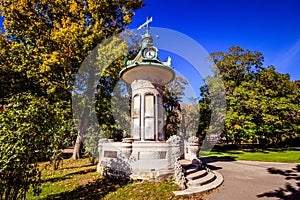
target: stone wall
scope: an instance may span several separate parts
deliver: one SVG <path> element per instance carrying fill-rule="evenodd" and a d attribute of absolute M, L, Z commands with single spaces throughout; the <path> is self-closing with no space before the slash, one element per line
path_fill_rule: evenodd
<path fill-rule="evenodd" d="M 180 143 L 165 142 L 149 141 L 135 141 L 128 144 L 128 142 L 109 142 L 105 140 L 99 140 L 99 161 L 97 169 L 98 172 L 104 175 L 119 176 L 129 177 L 133 179 L 154 179 L 152 180 L 166 179 L 174 175 L 174 166 L 175 162 L 180 158 L 181 153 L 180 147 Z"/>

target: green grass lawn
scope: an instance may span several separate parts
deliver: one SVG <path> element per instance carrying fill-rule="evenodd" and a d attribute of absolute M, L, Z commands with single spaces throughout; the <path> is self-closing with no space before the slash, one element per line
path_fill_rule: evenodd
<path fill-rule="evenodd" d="M 103 177 L 96 172 L 96 165 L 92 165 L 87 158 L 77 160 L 67 159 L 63 160 L 59 170 L 53 171 L 47 162 L 39 163 L 42 170 L 42 178 L 43 182 L 41 187 L 42 191 L 39 196 L 34 196 L 32 192 L 28 192 L 27 199 L 62 199 L 66 200 L 71 199 L 103 199 L 107 200 L 114 199 L 150 199 L 203 199 L 205 195 L 200 195 L 185 197 L 175 197 L 172 192 L 179 189 L 178 186 L 170 181 L 160 183 L 146 182 L 130 181 L 110 180 Z M 226 148 L 215 148 L 219 150 L 211 151 L 205 158 L 214 158 L 238 160 L 254 160 L 259 161 L 300 163 L 300 147 L 296 148 L 274 148 L 258 149 L 254 148 L 250 149 L 236 149 L 226 150 Z"/>
<path fill-rule="evenodd" d="M 221 158 L 225 158 L 237 160 L 249 160 L 256 161 L 277 162 L 298 163 L 300 163 L 300 147 L 295 147 L 293 148 L 277 148 L 255 149 L 239 149 L 227 150 L 223 148 L 220 150 L 214 150 L 208 153 L 205 157 L 208 158 L 214 157 Z"/>
<path fill-rule="evenodd" d="M 97 199 L 103 199 L 107 200 L 114 199 L 131 199 L 135 200 L 144 199 L 191 199 L 203 199 L 204 195 L 200 195 L 185 197 L 175 197 L 172 191 L 179 190 L 177 185 L 170 181 L 160 183 L 146 182 L 130 181 L 112 180 L 106 179 L 96 172 L 96 165 L 91 165 L 88 159 L 78 159 L 80 160 L 65 159 L 61 165 L 59 170 L 55 171 L 46 163 L 41 163 L 40 166 L 42 170 L 42 178 L 43 182 L 41 195 L 37 196 L 33 195 L 32 191 L 28 192 L 26 199 L 62 199 L 66 200 L 81 199 L 88 200 Z"/>

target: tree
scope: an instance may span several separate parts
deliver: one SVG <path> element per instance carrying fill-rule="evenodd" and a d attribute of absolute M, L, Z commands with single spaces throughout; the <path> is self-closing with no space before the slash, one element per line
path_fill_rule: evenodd
<path fill-rule="evenodd" d="M 77 137 L 72 158 L 80 157 L 80 152 L 82 140 L 94 134 L 93 146 L 95 146 L 99 137 L 104 137 L 116 140 L 121 140 L 123 133 L 120 120 L 123 122 L 128 122 L 119 116 L 127 117 L 129 109 L 127 109 L 125 113 L 118 113 L 118 120 L 116 121 L 114 113 L 116 107 L 124 109 L 124 100 L 129 99 L 121 95 L 124 93 L 124 89 L 128 91 L 128 86 L 119 83 L 120 78 L 119 73 L 125 66 L 126 59 L 133 57 L 137 54 L 137 36 L 130 31 L 126 30 L 107 39 L 106 39 L 94 49 L 84 61 L 80 70 L 76 75 L 76 86 L 73 91 L 73 113 L 76 105 L 75 119 L 79 120 L 77 124 L 79 128 L 78 137 Z M 76 103 L 74 105 L 74 99 L 77 99 Z M 90 137 L 87 141 L 91 141 Z M 87 133 L 92 133 L 91 135 Z"/>
<path fill-rule="evenodd" d="M 32 187 L 36 193 L 40 190 L 36 187 L 40 185 L 40 172 L 37 165 L 37 162 L 43 159 L 48 159 L 54 149 L 64 141 L 64 137 L 69 136 L 66 134 L 62 135 L 62 132 L 68 133 L 61 128 L 67 127 L 60 113 L 54 111 L 62 105 L 51 105 L 49 101 L 44 97 L 36 96 L 29 92 L 25 92 L 18 95 L 13 96 L 5 100 L 10 103 L 5 105 L 5 109 L 0 112 L 0 177 L 0 186 L 1 184 L 0 195 L 1 199 L 25 199 L 27 190 Z M 59 133 L 59 137 L 55 136 Z"/>
<path fill-rule="evenodd" d="M 172 82 L 166 86 L 164 86 L 163 95 L 163 102 L 166 113 L 166 118 L 165 131 L 166 139 L 173 135 L 177 134 L 178 131 L 180 127 L 180 116 L 181 108 L 180 103 L 184 94 L 185 87 L 188 83 L 185 78 L 184 78 L 180 76 L 176 76 Z"/>
<path fill-rule="evenodd" d="M 3 110 L 8 110 L 1 113 L 1 139 L 6 142 L 1 142 L 1 167 L 3 174 L 7 172 L 2 170 L 11 170 L 10 176 L 1 177 L 1 197 L 6 199 L 25 198 L 25 193 L 30 186 L 35 187 L 39 179 L 35 165 L 37 161 L 36 151 L 47 153 L 56 153 L 66 140 L 65 134 L 72 138 L 72 131 L 74 127 L 71 109 L 71 91 L 77 71 L 85 58 L 102 40 L 122 31 L 127 24 L 131 22 L 133 11 L 143 6 L 142 0 L 131 1 L 123 0 L 116 1 L 96 0 L 72 0 L 52 1 L 48 0 L 32 1 L 0 1 L 0 11 L 4 19 L 5 33 L 0 35 L 0 50 L 1 54 L 0 63 L 0 81 L 2 104 Z M 4 151 L 17 140 L 28 135 L 33 134 L 32 130 L 36 133 L 35 138 L 36 143 L 30 149 L 25 139 L 17 143 L 21 153 L 14 151 Z M 25 157 L 31 162 L 24 162 L 14 169 L 8 161 L 9 155 L 16 159 L 16 164 Z M 28 117 L 28 123 L 23 123 L 21 115 Z M 13 185 L 20 186 L 12 189 Z M 9 137 L 17 139 L 14 140 L 8 139 Z M 42 148 L 44 144 L 48 148 Z M 28 169 L 32 170 L 28 174 Z M 13 176 L 18 174 L 18 178 Z M 18 123 L 9 123 L 14 121 Z"/>
<path fill-rule="evenodd" d="M 181 120 L 180 127 L 180 132 L 184 134 L 183 135 L 184 137 L 188 137 L 193 135 L 197 132 L 199 125 L 199 114 L 197 102 L 197 99 L 191 98 L 190 97 L 190 102 L 181 103 L 180 106 L 181 104 L 180 122 Z"/>
<path fill-rule="evenodd" d="M 299 89 L 296 82 L 290 82 L 289 75 L 277 73 L 274 66 L 266 68 L 262 66 L 263 58 L 261 53 L 246 51 L 239 47 L 231 47 L 227 53 L 217 52 L 210 55 L 219 70 L 224 82 L 226 89 L 226 99 L 228 107 L 225 119 L 225 129 L 223 134 L 227 142 L 232 142 L 236 144 L 243 142 L 264 142 L 268 144 L 279 144 L 284 139 L 299 137 L 299 104 L 299 96 L 297 96 Z M 199 101 L 200 113 L 206 113 L 202 118 L 200 125 L 201 130 L 207 130 L 209 125 L 210 107 L 210 100 L 207 86 L 201 88 L 203 98 Z"/>
<path fill-rule="evenodd" d="M 201 142 L 202 141 L 203 141 L 208 131 L 210 123 L 211 114 L 210 103 L 211 103 L 208 86 L 206 85 L 205 85 L 200 88 L 200 95 L 201 99 L 199 101 L 198 106 L 198 110 L 200 114 L 199 119 L 199 126 L 197 131 L 197 135 Z"/>
<path fill-rule="evenodd" d="M 229 51 L 225 53 L 221 52 L 210 53 L 210 58 L 216 65 L 218 71 L 222 79 L 226 89 L 226 96 L 231 95 L 235 87 L 240 85 L 243 81 L 247 81 L 252 79 L 254 75 L 263 69 L 263 55 L 259 52 L 252 52 L 249 50 L 244 50 L 242 47 L 234 46 L 230 48 L 229 47 Z"/>

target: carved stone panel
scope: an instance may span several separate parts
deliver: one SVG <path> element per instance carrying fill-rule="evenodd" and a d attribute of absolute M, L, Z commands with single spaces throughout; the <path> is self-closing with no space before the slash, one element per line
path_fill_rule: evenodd
<path fill-rule="evenodd" d="M 153 160 L 166 159 L 167 152 L 165 151 L 149 151 L 147 152 L 138 152 L 138 160 Z"/>
<path fill-rule="evenodd" d="M 109 158 L 117 158 L 117 151 L 104 151 L 104 157 Z"/>

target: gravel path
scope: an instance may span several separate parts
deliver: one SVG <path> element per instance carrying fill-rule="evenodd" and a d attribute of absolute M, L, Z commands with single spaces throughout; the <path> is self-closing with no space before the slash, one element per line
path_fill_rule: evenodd
<path fill-rule="evenodd" d="M 276 200 L 280 199 L 285 200 L 300 200 L 300 163 L 293 163 L 295 164 L 287 163 L 261 162 L 255 161 L 239 161 L 215 159 L 206 159 L 205 162 L 209 165 L 211 169 L 220 172 L 224 178 L 224 184 L 211 194 L 207 196 L 206 200 L 251 200 L 255 199 L 266 200 Z"/>

